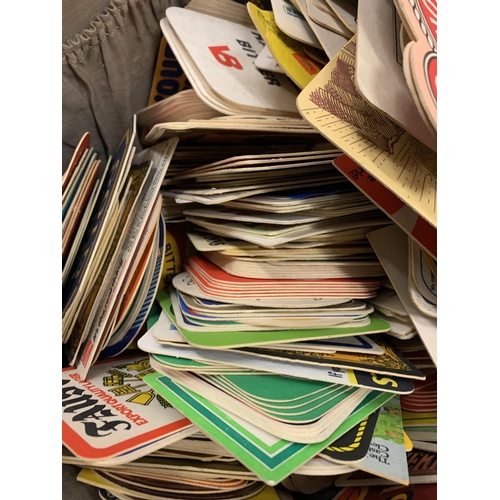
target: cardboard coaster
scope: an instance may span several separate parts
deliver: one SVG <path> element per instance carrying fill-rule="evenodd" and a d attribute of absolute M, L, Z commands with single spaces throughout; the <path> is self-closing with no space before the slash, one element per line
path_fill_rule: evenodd
<path fill-rule="evenodd" d="M 328 438 L 321 442 L 313 444 L 302 444 L 278 439 L 270 433 L 263 431 L 229 411 L 224 411 L 201 396 L 176 384 L 167 377 L 160 374 L 146 376 L 145 381 L 157 390 L 178 408 L 215 441 L 221 444 L 226 448 L 244 465 L 259 476 L 267 485 L 275 485 L 289 475 L 300 466 L 315 456 L 323 449 L 391 398 L 381 394 L 374 397 L 372 392 L 360 406 L 353 412 L 343 422 Z"/>
<path fill-rule="evenodd" d="M 309 83 L 320 70 L 323 66 L 318 64 L 316 60 L 311 59 L 305 51 L 305 47 L 303 43 L 283 33 L 277 25 L 275 18 L 275 14 L 271 11 L 267 11 L 260 9 L 250 1 L 247 5 L 249 13 L 257 29 L 265 41 L 269 50 L 273 57 L 284 71 L 299 88 L 302 88 Z M 311 31 L 308 24 L 304 20 L 303 22 L 313 37 L 317 40 L 316 36 Z M 322 48 L 318 41 L 315 47 L 310 48 L 319 52 L 317 47 Z"/>
<path fill-rule="evenodd" d="M 157 341 L 153 328 L 137 341 L 139 348 L 153 355 L 158 363 L 162 363 L 162 356 L 184 358 L 188 358 L 200 362 L 214 365 L 240 367 L 244 369 L 312 380 L 367 388 L 379 391 L 401 394 L 409 394 L 415 389 L 411 380 L 393 375 L 389 376 L 380 376 L 375 373 L 349 369 L 333 368 L 326 365 L 315 365 L 300 363 L 284 360 L 253 356 L 238 350 L 218 350 L 199 348 L 195 348 L 186 343 L 174 346 L 163 342 L 160 337 Z"/>
<path fill-rule="evenodd" d="M 146 373 L 151 373 L 148 355 L 137 355 L 127 356 L 96 364 L 89 372 L 87 380 L 82 379 L 74 368 L 62 369 L 62 416 L 63 444 L 77 456 L 87 460 L 100 461 L 107 460 L 122 455 L 121 461 L 128 461 L 127 454 L 143 448 L 141 457 L 152 450 L 166 446 L 168 441 L 174 441 L 194 432 L 192 424 L 173 408 L 164 408 L 157 399 L 155 394 L 142 380 Z M 88 421 L 85 416 L 91 410 L 103 412 L 106 418 L 94 423 Z M 113 433 L 103 434 L 103 427 L 116 429 Z M 88 402 L 82 407 L 82 399 Z"/>
<path fill-rule="evenodd" d="M 364 100 L 357 90 L 351 76 L 356 67 L 356 35 L 299 95 L 297 105 L 302 115 L 323 135 L 343 149 L 345 153 L 372 176 L 380 182 L 432 226 L 437 228 L 437 157 L 436 153 L 412 136 L 401 127 Z"/>
<path fill-rule="evenodd" d="M 246 114 L 245 110 L 260 110 L 262 114 L 296 115 L 295 101 L 296 92 L 291 83 L 280 74 L 261 72 L 253 63 L 265 44 L 261 39 L 259 33 L 246 26 L 208 15 L 178 7 L 169 7 L 166 11 L 166 18 L 181 45 L 175 47 L 177 59 L 188 73 L 188 66 L 194 65 L 208 86 L 221 99 L 236 111 L 241 110 Z M 192 37 L 193 32 L 200 33 L 199 37 Z M 197 82 L 190 77 L 190 81 L 193 85 Z M 189 61 L 185 56 L 189 53 Z"/>
<path fill-rule="evenodd" d="M 370 319 L 370 325 L 362 327 L 341 328 L 343 327 L 308 330 L 284 330 L 262 331 L 242 331 L 236 332 L 231 330 L 218 332 L 213 332 L 210 334 L 206 331 L 201 332 L 188 330 L 179 326 L 176 320 L 169 294 L 165 292 L 159 292 L 158 299 L 163 309 L 169 316 L 171 321 L 175 324 L 182 335 L 192 346 L 210 349 L 234 348 L 252 345 L 264 345 L 267 343 L 274 343 L 282 341 L 296 341 L 313 339 L 318 338 L 327 338 L 376 333 L 387 330 L 389 326 L 388 324 L 379 320 Z"/>
<path fill-rule="evenodd" d="M 419 102 L 427 118 L 434 130 L 437 130 L 437 63 L 438 59 L 437 52 L 437 0 L 427 1 L 419 0 L 415 1 L 405 0 L 395 0 L 395 4 L 407 32 L 412 40 L 405 48 L 404 57 L 404 63 L 407 73 L 407 80 L 412 80 L 412 84 L 409 84 L 410 89 L 414 94 L 414 99 Z"/>
<path fill-rule="evenodd" d="M 406 80 L 403 68 L 396 58 L 399 37 L 394 27 L 395 7 L 391 0 L 360 0 L 358 7 L 358 27 L 356 35 L 356 85 L 359 92 L 366 100 L 389 116 L 398 124 L 433 150 L 437 152 L 437 136 L 435 131 L 431 131 L 422 119 Z"/>

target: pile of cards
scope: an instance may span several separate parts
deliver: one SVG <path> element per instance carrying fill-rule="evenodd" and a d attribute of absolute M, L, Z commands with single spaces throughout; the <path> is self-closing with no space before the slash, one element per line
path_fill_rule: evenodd
<path fill-rule="evenodd" d="M 414 393 L 405 396 L 401 401 L 403 413 L 403 424 L 413 444 L 414 448 L 432 453 L 437 453 L 437 370 L 419 337 L 416 337 L 410 341 L 396 341 L 395 345 L 399 347 L 407 358 L 426 375 L 425 381 L 416 381 Z"/>
<path fill-rule="evenodd" d="M 413 240 L 401 229 L 396 224 L 373 231 L 366 236 L 371 244 L 386 272 L 392 288 L 396 294 L 407 316 L 423 343 L 433 363 L 437 368 L 437 277 L 436 262 L 430 256 L 424 257 L 427 253 L 419 247 L 417 252 L 410 250 L 414 244 Z M 404 333 L 404 326 L 395 324 L 399 314 L 394 315 L 394 311 L 401 310 L 400 305 L 390 298 L 391 292 L 384 299 L 389 299 L 385 306 L 391 304 L 393 317 L 387 317 L 394 324 L 394 332 L 397 328 L 404 336 L 411 332 Z M 415 266 L 420 274 L 419 283 L 419 289 L 415 284 L 414 278 Z M 414 253 L 420 257 L 416 263 L 411 260 Z M 436 304 L 426 300 L 420 291 L 433 300 Z M 390 315 L 390 310 L 386 308 L 385 313 Z M 400 314 L 398 319 L 402 319 Z"/>
<path fill-rule="evenodd" d="M 368 316 L 374 309 L 362 300 L 376 296 L 385 272 L 365 237 L 368 232 L 391 223 L 381 211 L 332 168 L 331 162 L 339 155 L 337 149 L 320 149 L 293 152 L 239 155 L 196 167 L 177 169 L 162 188 L 164 198 L 173 198 L 184 207 L 183 214 L 192 228 L 187 233 L 194 250 L 184 264 L 184 272 L 174 277 L 170 297 L 177 324 L 187 332 L 189 343 L 203 347 L 212 342 L 220 347 L 230 348 L 279 342 L 293 342 L 360 333 L 374 333 L 387 330 L 388 324 Z M 322 188 L 306 187 L 312 183 L 320 184 Z"/>
<path fill-rule="evenodd" d="M 325 26 L 330 28 L 330 37 L 340 19 L 344 37 L 339 37 L 340 45 L 325 40 L 322 46 L 329 56 L 329 61 L 322 70 L 326 79 L 338 65 L 336 60 L 347 61 L 342 49 L 353 43 L 352 50 L 355 66 L 354 70 L 356 91 L 368 106 L 385 113 L 390 120 L 409 132 L 429 147 L 436 150 L 436 106 L 437 100 L 436 77 L 437 55 L 437 2 L 411 2 L 404 0 L 359 0 L 355 2 L 340 0 L 297 0 L 303 15 L 321 42 L 321 34 L 326 33 Z M 321 17 L 323 25 L 319 32 L 317 22 Z M 249 10 L 256 10 L 249 3 Z M 319 83 L 316 78 L 314 89 Z M 332 12 L 337 15 L 336 19 L 332 16 Z"/>
<path fill-rule="evenodd" d="M 193 134 L 180 136 L 178 145 L 162 183 L 162 213 L 166 222 L 178 222 L 186 220 L 183 212 L 186 207 L 185 202 L 191 202 L 190 208 L 197 206 L 201 208 L 201 204 L 184 199 L 182 195 L 178 197 L 169 195 L 169 189 L 175 187 L 175 179 L 184 175 L 188 172 L 206 164 L 216 163 L 226 161 L 228 157 L 238 156 L 250 149 L 254 155 L 265 155 L 278 157 L 311 151 L 311 157 L 317 150 L 331 149 L 331 145 L 315 134 L 299 135 L 292 141 L 278 133 L 266 134 L 264 138 L 259 131 L 256 137 L 249 134 L 247 129 L 235 137 L 235 130 L 226 130 L 214 135 L 209 131 L 208 136 Z M 363 203 L 365 199 L 361 197 L 355 197 Z M 325 209 L 325 205 L 323 204 L 317 207 Z M 278 210 L 273 206 L 271 210 Z M 300 206 L 296 209 L 301 210 Z"/>
<path fill-rule="evenodd" d="M 373 306 L 375 310 L 373 316 L 383 320 L 390 324 L 390 330 L 386 333 L 398 339 L 405 340 L 409 340 L 417 335 L 416 329 L 410 319 L 407 312 L 400 299 L 389 280 L 386 280 L 385 285 L 381 287 L 375 297 L 367 300 L 368 303 Z"/>
<path fill-rule="evenodd" d="M 420 339 L 416 336 L 410 341 L 395 341 L 395 343 L 408 360 L 412 363 L 426 375 L 426 380 L 414 380 L 414 391 L 410 394 L 400 395 L 400 402 L 403 421 L 403 428 L 407 436 L 411 441 L 412 448 L 407 453 L 407 459 L 410 485 L 433 484 L 437 483 L 437 371 Z M 379 477 L 375 479 L 372 474 L 365 472 L 360 466 L 359 470 L 341 475 L 335 480 L 335 486 L 344 487 L 386 485 L 393 485 L 389 478 Z M 433 491 L 432 489 L 422 491 Z"/>
<path fill-rule="evenodd" d="M 186 89 L 160 101 L 137 112 L 137 121 L 139 126 L 143 129 L 148 130 L 158 123 L 171 122 L 186 122 L 190 120 L 208 120 L 212 118 L 223 116 L 220 112 L 216 111 L 201 100 L 193 89 Z M 151 141 L 156 143 L 156 140 Z"/>
<path fill-rule="evenodd" d="M 281 0 L 273 0 L 269 2 L 248 2 L 247 6 L 249 14 L 256 28 L 265 41 L 269 56 L 265 60 L 260 58 L 256 61 L 256 65 L 262 65 L 274 72 L 273 63 L 301 89 L 313 80 L 325 65 L 352 36 L 355 22 L 353 16 L 346 13 L 342 21 L 330 7 L 342 2 L 311 2 L 304 0 L 298 0 L 292 3 Z M 351 13 L 353 9 L 349 6 Z"/>
<path fill-rule="evenodd" d="M 176 294 L 159 293 L 158 298 L 161 308 L 157 319 L 138 342 L 138 347 L 150 355 L 150 363 L 156 374 L 146 376 L 143 380 L 201 429 L 210 438 L 224 447 L 244 465 L 268 485 L 276 485 L 314 457 L 321 458 L 325 461 L 316 471 L 327 470 L 332 475 L 350 472 L 358 469 L 358 461 L 366 457 L 379 419 L 381 428 L 388 425 L 379 415 L 379 408 L 388 408 L 389 419 L 396 418 L 400 430 L 391 453 L 394 459 L 386 472 L 395 482 L 408 483 L 400 398 L 414 391 L 414 381 L 425 379 L 425 375 L 382 335 L 345 335 L 322 341 L 277 342 L 260 346 L 250 337 L 262 332 L 244 333 L 245 347 L 237 347 L 229 340 L 242 332 L 231 332 L 231 336 L 218 338 L 216 332 L 196 336 L 178 324 L 172 299 Z M 381 472 L 368 463 L 366 469 L 377 475 Z M 364 443 L 349 448 L 349 444 L 362 437 Z M 327 463 L 345 469 L 329 469 Z"/>
<path fill-rule="evenodd" d="M 433 259 L 437 259 L 436 231 L 437 227 L 437 208 L 436 75 L 435 66 L 437 62 L 436 3 L 381 0 L 358 0 L 355 33 L 337 52 L 314 79 L 299 94 L 297 105 L 303 117 L 324 136 L 346 153 L 334 161 L 334 165 L 354 184 L 388 215 Z"/>
<path fill-rule="evenodd" d="M 147 490 L 153 496 L 162 491 L 172 494 L 202 493 L 217 498 L 223 492 L 231 492 L 231 498 L 253 496 L 265 490 L 269 495 L 274 491 L 271 487 L 292 473 L 298 475 L 340 475 L 355 471 L 354 459 L 366 453 L 382 409 L 392 409 L 391 415 L 399 413 L 401 393 L 412 391 L 412 384 L 388 392 L 363 389 L 346 380 L 336 383 L 281 376 L 262 371 L 223 368 L 223 364 L 212 363 L 211 372 L 195 366 L 167 368 L 169 356 L 138 353 L 96 363 L 90 370 L 85 381 L 73 367 L 62 371 L 63 463 L 77 465 L 84 468 L 77 479 L 117 495 L 128 494 L 141 499 Z M 258 419 L 249 424 L 249 414 L 239 415 L 243 407 Z M 202 385 L 203 397 L 188 387 Z M 91 416 L 97 412 L 104 416 L 96 423 Z M 209 402 L 216 394 L 217 404 Z M 235 411 L 224 409 L 227 404 Z M 270 422 L 271 428 L 261 429 Z"/>
<path fill-rule="evenodd" d="M 90 134 L 86 133 L 81 139 L 75 150 L 73 155 L 62 177 L 62 281 L 63 287 L 67 279 L 85 230 L 97 199 L 102 182 L 101 163 L 97 154 L 90 145 Z"/>
<path fill-rule="evenodd" d="M 399 0 L 266 0 L 241 4 L 228 0 L 192 1 L 184 8 L 168 7 L 159 26 L 190 87 L 137 113 L 146 146 L 139 154 L 134 150 L 135 116 L 116 152 L 103 167 L 84 135 L 63 178 L 63 338 L 70 366 L 63 370 L 63 462 L 83 467 L 78 479 L 122 499 L 188 498 L 278 500 L 278 485 L 312 476 L 330 478 L 337 488 L 333 500 L 375 499 L 387 485 L 393 494 L 435 499 L 437 476 L 437 183 L 435 66 L 437 61 L 435 2 Z M 123 356 L 131 344 L 138 350 Z"/>
<path fill-rule="evenodd" d="M 363 261 L 363 248 L 358 255 L 358 245 L 350 253 L 347 245 L 361 242 L 366 244 L 365 234 L 374 228 L 389 224 L 391 220 L 346 180 L 342 174 L 332 169 L 332 162 L 339 154 L 338 150 L 313 149 L 309 148 L 294 152 L 279 152 L 260 154 L 243 154 L 185 170 L 169 178 L 162 190 L 163 198 L 173 198 L 185 206 L 184 212 L 187 220 L 197 227 L 198 231 L 253 243 L 258 247 L 276 248 L 292 243 L 305 247 L 346 244 L 340 252 L 344 252 L 345 258 L 358 261 L 347 266 L 363 268 L 363 264 L 369 266 L 370 259 Z M 375 264 L 372 275 L 382 274 Z M 249 149 L 242 143 L 241 152 Z M 366 274 L 372 272 L 367 267 Z"/>
<path fill-rule="evenodd" d="M 134 144 L 136 124 L 135 115 L 114 156 L 109 158 L 105 168 L 100 170 L 100 162 L 90 147 L 89 133 L 83 136 L 63 177 L 63 234 L 62 337 L 68 365 L 76 366 L 81 377 L 85 378 L 89 368 L 100 357 L 115 356 L 128 347 L 144 324 L 160 284 L 166 246 L 165 223 L 161 213 L 162 203 L 160 187 L 178 141 L 175 137 L 136 154 Z"/>
<path fill-rule="evenodd" d="M 265 485 L 260 481 L 227 477 L 213 477 L 215 472 L 226 474 L 227 467 L 223 466 L 219 468 L 209 467 L 203 462 L 188 464 L 181 460 L 169 460 L 167 472 L 163 470 L 162 459 L 154 455 L 149 458 L 159 464 L 151 468 L 140 466 L 136 468 L 130 467 L 128 471 L 122 469 L 109 471 L 85 468 L 78 474 L 77 480 L 98 488 L 100 497 L 106 500 L 180 498 L 187 500 L 195 500 L 201 497 L 211 500 L 219 500 L 226 499 L 243 500 L 249 498 L 256 500 L 279 500 L 280 498 L 275 489 Z M 193 469 L 199 466 L 200 470 L 189 477 L 184 474 L 177 474 L 177 470 L 183 470 L 190 465 Z M 209 474 L 204 474 L 207 469 Z"/>
<path fill-rule="evenodd" d="M 145 375 L 155 373 L 150 367 L 147 354 L 137 353 L 98 363 L 91 367 L 86 380 L 82 379 L 75 369 L 67 368 L 62 371 L 62 435 L 63 441 L 62 462 L 83 467 L 77 479 L 116 496 L 128 495 L 132 498 L 156 498 L 167 495 L 172 498 L 199 498 L 200 494 L 211 499 L 254 497 L 262 491 L 267 499 L 279 500 L 275 491 L 266 485 L 222 448 L 206 438 L 194 425 L 144 382 Z M 100 414 L 99 421 L 91 417 Z"/>

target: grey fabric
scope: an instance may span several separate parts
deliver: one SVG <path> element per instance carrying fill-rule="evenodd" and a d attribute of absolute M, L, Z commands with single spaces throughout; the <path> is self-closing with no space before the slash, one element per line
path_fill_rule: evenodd
<path fill-rule="evenodd" d="M 106 8 L 98 15 L 89 12 L 87 27 L 82 32 L 76 33 L 62 45 L 62 171 L 64 172 L 78 142 L 85 132 L 89 131 L 92 144 L 104 163 L 114 152 L 134 113 L 147 105 L 161 36 L 159 20 L 164 17 L 166 7 L 173 5 L 184 5 L 184 2 L 165 0 L 111 0 Z M 81 3 L 75 21 L 75 26 L 81 26 Z M 73 19 L 70 11 L 66 10 L 65 19 Z M 88 4 L 94 9 L 97 0 Z"/>
<path fill-rule="evenodd" d="M 77 34 L 82 32 L 88 28 L 90 22 L 108 6 L 110 0 L 87 0 L 83 2 L 79 0 L 62 0 L 62 43 L 64 43 L 71 39 Z"/>

